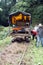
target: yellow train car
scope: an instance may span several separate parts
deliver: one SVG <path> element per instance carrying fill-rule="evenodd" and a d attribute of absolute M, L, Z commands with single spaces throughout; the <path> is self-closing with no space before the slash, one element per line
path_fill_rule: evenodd
<path fill-rule="evenodd" d="M 11 23 L 13 32 L 14 32 L 14 34 L 18 35 L 18 36 L 22 34 L 23 39 L 24 37 L 25 35 L 25 39 L 27 35 L 29 38 L 30 33 L 28 32 L 30 32 L 29 28 L 30 30 L 31 18 L 31 14 L 29 13 L 19 11 L 17 12 L 11 13 L 9 16 L 9 22 Z"/>
<path fill-rule="evenodd" d="M 19 12 L 11 13 L 9 16 L 9 20 L 12 25 L 12 26 L 16 26 L 11 28 L 13 29 L 11 30 L 18 30 L 22 28 L 20 27 L 25 27 L 28 22 L 29 26 L 31 22 L 31 14 L 29 13 L 18 11 Z"/>

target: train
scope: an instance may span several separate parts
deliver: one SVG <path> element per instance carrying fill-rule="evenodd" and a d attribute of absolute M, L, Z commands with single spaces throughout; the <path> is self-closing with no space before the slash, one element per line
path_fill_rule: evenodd
<path fill-rule="evenodd" d="M 18 12 L 14 12 L 10 14 L 9 15 L 9 25 L 10 23 L 12 27 L 12 31 L 14 35 L 13 35 L 15 39 L 18 38 L 18 39 L 22 39 L 28 42 L 29 41 L 31 36 L 30 28 L 31 22 L 32 24 L 31 18 L 31 14 L 23 11 L 16 11 Z"/>

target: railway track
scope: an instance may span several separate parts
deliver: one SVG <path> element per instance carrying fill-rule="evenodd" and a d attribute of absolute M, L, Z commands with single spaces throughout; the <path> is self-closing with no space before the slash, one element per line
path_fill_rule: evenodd
<path fill-rule="evenodd" d="M 27 46 L 24 52 L 18 65 L 21 65 L 26 52 L 27 52 L 28 46 Z"/>
<path fill-rule="evenodd" d="M 10 65 L 21 65 L 23 59 L 25 55 L 26 51 L 28 47 L 28 44 L 24 43 L 20 43 L 14 42 L 16 43 L 13 43 L 5 48 L 1 53 L 0 56 L 0 65 L 6 65 L 8 63 Z"/>
<path fill-rule="evenodd" d="M 25 65 L 22 63 L 22 61 L 25 55 L 26 55 L 27 50 L 29 46 L 29 42 L 28 43 L 24 43 L 24 44 L 27 44 L 27 45 L 22 55 L 22 54 L 20 62 L 18 63 L 18 65 L 21 65 L 22 64 Z M 22 34 L 20 34 L 22 38 L 23 36 Z M 26 34 L 24 34 L 24 37 Z M 12 35 L 14 37 L 14 35 Z M 18 35 L 19 36 L 19 34 Z M 15 35 L 15 36 L 17 36 Z M 15 39 L 15 38 L 14 39 Z M 26 41 L 25 41 L 26 42 Z"/>
<path fill-rule="evenodd" d="M 19 43 L 15 41 L 16 42 L 11 42 L 11 44 L 5 47 L 5 48 L 0 54 L 0 65 L 7 65 L 5 64 L 12 65 L 24 65 L 22 62 L 22 61 L 24 58 L 25 54 L 27 51 L 28 47 L 30 43 L 22 42 Z M 12 37 L 13 37 L 13 36 L 12 35 Z"/>

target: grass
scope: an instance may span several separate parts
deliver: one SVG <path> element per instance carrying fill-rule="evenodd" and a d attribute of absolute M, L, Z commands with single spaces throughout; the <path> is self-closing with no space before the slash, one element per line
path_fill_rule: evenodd
<path fill-rule="evenodd" d="M 0 26 L 0 52 L 6 45 L 10 44 L 12 37 L 7 35 L 10 33 L 9 32 L 9 27 L 6 27 Z M 1 31 L 1 29 L 2 29 L 2 30 Z"/>
<path fill-rule="evenodd" d="M 35 45 L 35 41 L 32 42 L 34 42 L 33 46 L 34 44 L 33 50 L 34 54 L 33 52 L 34 58 L 34 62 L 36 65 L 40 65 L 38 64 L 43 65 L 43 47 L 41 45 L 37 48 Z"/>
<path fill-rule="evenodd" d="M 28 47 L 27 51 L 24 57 L 24 62 L 25 60 L 26 65 L 43 65 L 43 47 L 39 46 L 38 49 L 35 45 L 35 43 L 36 43 L 34 39 L 34 41 L 32 40 Z M 4 48 L 5 46 L 6 48 L 6 45 L 10 44 L 12 37 L 10 36 L 11 37 L 7 36 L 6 35 L 8 31 L 8 27 L 6 28 L 2 26 L 2 28 L 0 28 L 1 29 L 3 30 L 0 30 L 0 50 L 1 52 Z M 8 65 L 10 64 L 5 64 Z"/>
<path fill-rule="evenodd" d="M 43 65 L 43 47 L 39 46 L 38 49 L 35 45 L 35 42 L 36 44 L 35 40 L 30 42 L 32 43 L 30 44 L 26 53 L 24 59 L 26 63 L 26 65 Z"/>
<path fill-rule="evenodd" d="M 9 27 L 5 27 L 1 26 L 0 29 L 0 40 L 2 40 L 8 36 L 9 32 Z M 12 31 L 10 26 L 10 33 Z M 1 31 L 1 29 L 2 29 L 2 30 Z"/>

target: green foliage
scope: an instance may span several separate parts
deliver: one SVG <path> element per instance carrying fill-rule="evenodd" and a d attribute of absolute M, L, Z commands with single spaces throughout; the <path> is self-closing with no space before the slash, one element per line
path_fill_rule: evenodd
<path fill-rule="evenodd" d="M 0 40 L 0 46 L 5 46 L 9 44 L 10 44 L 12 37 L 10 36 L 11 37 L 7 36 L 9 37 L 4 38 L 6 39 Z"/>
<path fill-rule="evenodd" d="M 1 23 L 4 24 L 2 23 L 7 24 L 8 18 L 8 14 L 11 13 L 15 12 L 16 11 L 23 11 L 30 12 L 32 15 L 32 21 L 36 23 L 36 22 L 40 22 L 39 21 L 43 23 L 43 15 L 42 17 L 43 13 L 43 7 L 42 3 L 43 1 L 41 0 L 18 0 L 18 2 L 15 1 L 17 0 L 1 0 L 0 5 L 0 14 L 1 18 L 0 16 L 0 22 L 1 20 L 0 25 Z M 12 3 L 13 3 L 13 4 L 12 5 Z M 16 4 L 15 5 L 15 3 L 16 3 Z"/>
<path fill-rule="evenodd" d="M 43 49 L 43 48 L 40 43 L 40 46 L 37 48 L 35 45 L 36 44 L 35 40 L 31 42 L 35 44 L 32 45 L 34 45 L 33 50 L 33 54 L 34 58 L 33 57 L 34 63 L 34 64 L 39 65 L 43 65 L 43 51 L 42 53 Z"/>
<path fill-rule="evenodd" d="M 12 37 L 7 35 L 10 33 L 9 32 L 9 27 L 6 27 L 0 26 L 0 29 L 3 29 L 1 30 L 0 31 L 0 48 L 1 46 L 0 50 L 7 45 L 10 44 Z"/>
<path fill-rule="evenodd" d="M 33 41 L 32 39 L 31 44 L 29 44 L 28 48 L 26 54 L 25 52 L 24 60 L 26 64 L 27 65 L 43 65 L 43 51 L 42 53 L 43 49 L 40 45 L 38 48 L 35 46 L 36 42 L 35 40 Z"/>
<path fill-rule="evenodd" d="M 9 33 L 9 27 L 3 27 L 3 26 L 0 26 L 0 40 L 2 40 L 5 39 Z M 10 29 L 10 32 L 12 32 L 12 30 Z M 3 29 L 1 30 L 1 29 Z M 10 27 L 11 28 L 11 27 Z"/>
<path fill-rule="evenodd" d="M 0 26 L 0 32 L 3 31 L 4 27 L 2 26 Z"/>
<path fill-rule="evenodd" d="M 43 6 L 42 5 L 38 5 L 40 6 L 35 7 L 33 13 L 32 12 L 33 16 L 33 17 L 36 21 L 36 22 L 40 23 L 39 22 L 43 23 Z"/>
<path fill-rule="evenodd" d="M 26 11 L 26 10 L 28 6 L 27 7 L 27 2 L 24 2 L 23 1 L 16 3 L 15 6 L 11 7 L 10 13 L 17 11 Z"/>
<path fill-rule="evenodd" d="M 10 10 L 10 8 L 15 4 L 15 1 L 14 0 L 1 0 L 1 2 L 0 2 L 0 15 L 1 17 L 0 17 L 0 20 L 1 21 L 0 24 L 6 25 L 7 26 L 8 25 L 8 15 L 9 15 L 9 10 Z M 14 2 L 13 1 L 14 1 Z M 13 3 L 13 4 L 12 4 Z"/>
<path fill-rule="evenodd" d="M 0 51 L 2 51 L 5 47 L 11 43 L 12 37 L 11 36 L 7 36 L 5 39 L 1 40 L 0 41 Z"/>
<path fill-rule="evenodd" d="M 42 17 L 43 13 L 43 4 L 42 6 L 41 1 L 37 0 L 23 0 L 19 2 L 18 0 L 18 4 L 17 2 L 12 8 L 11 6 L 10 13 L 12 13 L 16 11 L 23 11 L 30 12 L 32 15 L 32 22 L 35 23 L 39 23 L 39 22 L 43 23 L 43 15 Z"/>

